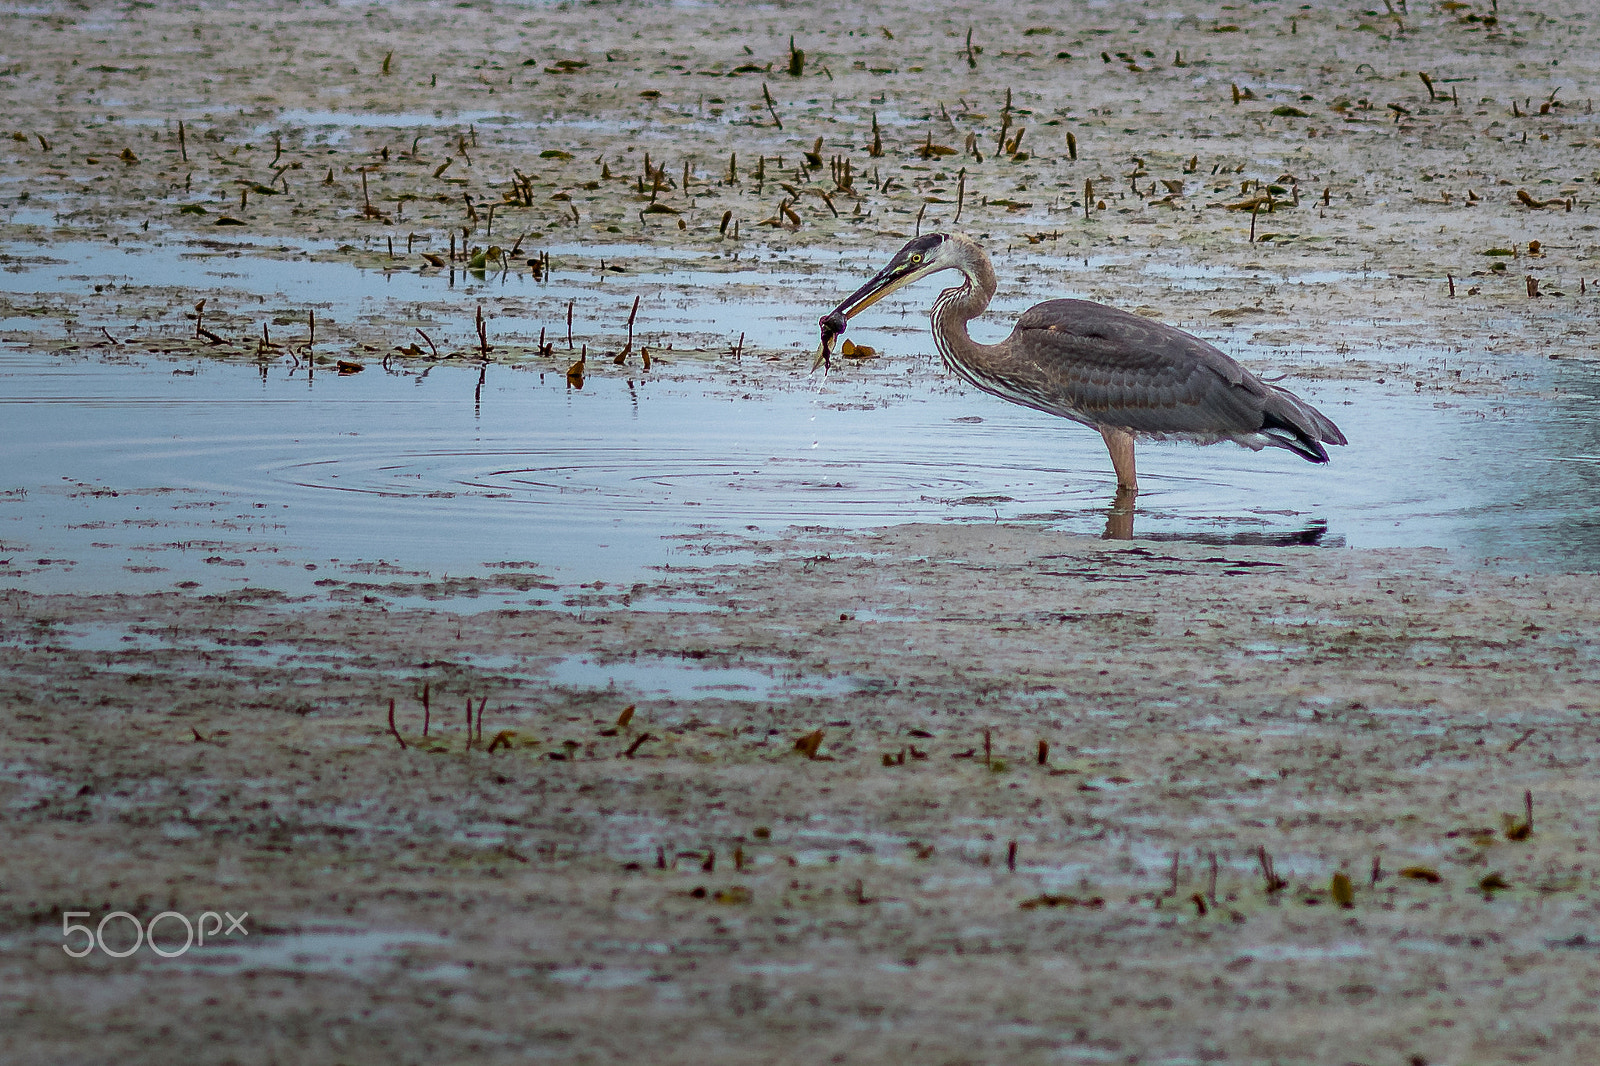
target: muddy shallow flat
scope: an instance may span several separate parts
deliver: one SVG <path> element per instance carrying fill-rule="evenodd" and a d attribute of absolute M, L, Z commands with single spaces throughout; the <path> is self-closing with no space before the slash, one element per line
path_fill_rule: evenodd
<path fill-rule="evenodd" d="M 261 596 L 5 597 L 1 625 L 8 823 L 3 959 L 8 1059 L 424 1061 L 635 1060 L 642 1040 L 669 1042 L 671 1060 L 1033 1061 L 1563 1061 L 1598 1037 L 1586 1004 L 1596 982 L 1594 689 L 1600 674 L 1590 619 L 1597 579 L 1453 572 L 1434 554 L 1119 544 L 1023 528 L 933 525 L 760 544 L 758 564 L 682 571 L 651 594 L 692 608 L 491 611 L 465 615 L 359 606 L 312 610 Z M 250 931 L 173 960 L 65 957 L 62 911 L 250 911 Z"/>
<path fill-rule="evenodd" d="M 0 317 L 10 412 L 149 415 L 179 441 L 110 436 L 92 481 L 43 432 L 6 427 L 30 471 L 0 470 L 0 805 L 0 1057 L 9 1062 L 561 1061 L 1588 1062 L 1596 1042 L 1596 638 L 1593 545 L 1594 27 L 1585 10 L 1209 8 L 1182 1 L 1162 8 L 957 7 L 211 6 L 103 11 L 45 4 L 0 15 Z M 1002 284 L 990 332 L 1045 295 L 1099 298 L 1180 324 L 1376 424 L 1287 503 L 1266 456 L 1152 448 L 1140 540 L 1098 540 L 1104 455 L 1076 440 L 1057 462 L 970 457 L 957 473 L 916 468 L 915 454 L 960 458 L 963 440 L 1040 440 L 1012 410 L 965 405 L 930 360 L 921 290 L 852 325 L 880 354 L 821 383 L 803 378 L 818 315 L 915 231 L 958 224 L 994 250 Z M 798 431 L 814 395 L 872 494 L 832 496 L 796 531 L 779 514 L 807 494 L 765 466 L 635 484 L 616 466 L 550 463 L 553 446 L 501 426 L 451 461 L 408 455 L 396 416 L 340 469 L 234 434 L 226 417 L 252 375 L 337 396 L 412 389 L 411 416 L 471 420 L 545 374 L 553 411 L 680 397 L 689 429 L 709 402 Z M 509 538 L 495 492 L 534 512 L 559 475 L 631 514 L 706 494 L 715 520 L 611 567 L 578 575 L 586 532 L 532 520 L 505 550 L 462 545 L 473 509 Z M 62 922 L 95 924 L 112 950 L 161 913 L 247 912 L 246 929 L 180 955 L 68 956 Z M 1280 532 L 1321 511 L 1357 514 L 1362 483 L 1389 502 L 1313 547 L 1196 534 Z M 445 532 L 394 540 L 438 568 L 361 546 L 410 514 L 325 502 L 394 492 Z M 1462 512 L 1528 536 L 1449 540 L 1406 527 Z M 284 403 L 283 436 L 349 431 L 316 405 Z M 326 521 L 253 519 L 254 503 L 307 501 Z M 1000 483 L 1013 498 L 980 523 L 960 502 Z M 565 391 L 569 366 L 586 350 L 585 390 Z M 670 424 L 625 447 L 662 449 Z M 894 513 L 896 477 L 919 499 Z"/>

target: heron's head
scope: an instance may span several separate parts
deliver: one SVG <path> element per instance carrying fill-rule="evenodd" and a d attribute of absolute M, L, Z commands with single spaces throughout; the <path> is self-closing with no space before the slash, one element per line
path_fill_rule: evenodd
<path fill-rule="evenodd" d="M 896 253 L 887 265 L 862 287 L 843 301 L 822 321 L 826 324 L 830 321 L 842 332 L 842 323 L 891 293 L 938 271 L 951 268 L 964 269 L 961 241 L 943 233 L 932 233 L 913 238 Z"/>

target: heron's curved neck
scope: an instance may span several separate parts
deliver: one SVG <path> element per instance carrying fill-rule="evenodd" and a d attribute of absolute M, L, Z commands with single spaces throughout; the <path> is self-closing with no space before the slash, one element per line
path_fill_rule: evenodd
<path fill-rule="evenodd" d="M 967 254 L 962 269 L 963 283 L 940 292 L 932 308 L 932 330 L 936 344 L 946 365 L 959 375 L 982 386 L 983 382 L 974 379 L 974 373 L 982 376 L 995 346 L 979 344 L 971 339 L 966 324 L 986 310 L 997 288 L 997 280 L 988 256 L 973 242 L 965 241 Z"/>

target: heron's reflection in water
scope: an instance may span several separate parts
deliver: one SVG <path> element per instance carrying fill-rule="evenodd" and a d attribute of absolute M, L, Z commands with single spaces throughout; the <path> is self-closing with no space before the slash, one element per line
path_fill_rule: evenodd
<path fill-rule="evenodd" d="M 1329 539 L 1327 523 L 1321 520 L 1313 520 L 1300 529 L 1276 531 L 1243 531 L 1235 533 L 1201 532 L 1163 532 L 1143 535 L 1140 539 L 1155 542 L 1188 543 L 1221 547 L 1276 547 L 1336 545 L 1342 542 L 1342 538 Z M 1107 513 L 1106 525 L 1101 539 L 1112 540 L 1133 540 L 1134 534 L 1136 493 L 1119 488 Z"/>
<path fill-rule="evenodd" d="M 1106 527 L 1101 539 L 1116 540 L 1131 540 L 1133 535 L 1136 491 L 1125 487 L 1118 487 L 1107 515 Z"/>

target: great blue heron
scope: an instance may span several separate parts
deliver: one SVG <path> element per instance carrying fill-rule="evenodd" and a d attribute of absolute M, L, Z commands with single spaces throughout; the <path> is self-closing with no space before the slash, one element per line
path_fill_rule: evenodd
<path fill-rule="evenodd" d="M 986 310 L 998 284 L 989 258 L 974 240 L 962 234 L 933 233 L 912 238 L 874 277 L 822 319 L 823 343 L 818 362 L 826 360 L 833 339 L 843 332 L 847 321 L 893 291 L 944 269 L 958 270 L 964 283 L 942 291 L 932 305 L 932 336 L 946 366 L 963 380 L 1004 399 L 1082 423 L 1099 431 L 1108 447 L 1121 496 L 1138 492 L 1133 447 L 1137 438 L 1178 439 L 1207 444 L 1230 440 L 1256 451 L 1268 446 L 1285 448 L 1316 464 L 1329 462 L 1323 443 L 1343 445 L 1347 440 L 1331 420 L 1286 389 L 1266 383 L 1212 345 L 1174 327 L 1090 301 L 1062 299 L 1037 304 L 1023 314 L 1009 337 L 993 346 L 972 341 L 966 324 Z"/>

